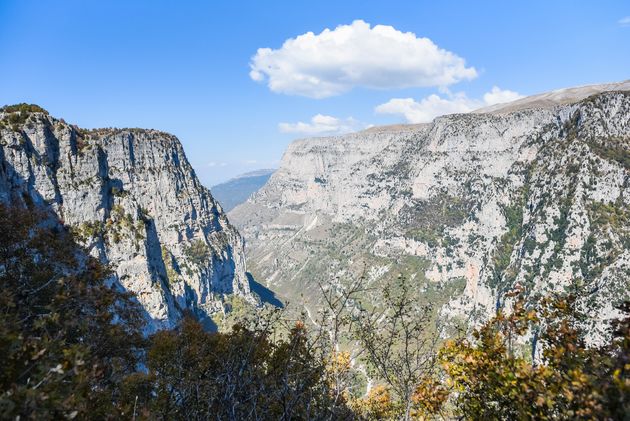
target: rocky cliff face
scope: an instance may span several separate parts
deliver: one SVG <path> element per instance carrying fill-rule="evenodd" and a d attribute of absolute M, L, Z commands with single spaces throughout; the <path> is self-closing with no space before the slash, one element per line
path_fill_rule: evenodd
<path fill-rule="evenodd" d="M 630 295 L 630 92 L 607 92 L 572 103 L 513 111 L 443 116 L 426 125 L 384 127 L 338 137 L 299 140 L 290 145 L 276 174 L 247 202 L 229 214 L 248 242 L 248 265 L 255 277 L 294 301 L 305 300 L 306 308 L 317 306 L 317 282 L 332 280 L 343 287 L 344 280 L 363 275 L 373 288 L 401 272 L 414 279 L 428 301 L 437 305 L 445 320 L 469 324 L 483 319 L 504 303 L 506 292 L 520 284 L 529 300 L 536 300 L 552 291 L 569 290 L 578 291 L 596 322 L 614 315 L 613 306 Z"/>
<path fill-rule="evenodd" d="M 51 117 L 45 112 L 20 111 L 9 113 L 6 108 L 0 115 L 0 201 L 21 200 L 50 209 L 75 232 L 76 236 L 92 255 L 109 264 L 115 271 L 115 281 L 136 295 L 146 310 L 149 330 L 172 326 L 187 308 L 204 320 L 211 324 L 210 315 L 224 310 L 225 296 L 238 295 L 253 303 L 246 276 L 242 240 L 208 190 L 201 185 L 185 156 L 181 145 L 175 136 L 152 130 L 128 129 L 105 129 L 86 131 Z"/>

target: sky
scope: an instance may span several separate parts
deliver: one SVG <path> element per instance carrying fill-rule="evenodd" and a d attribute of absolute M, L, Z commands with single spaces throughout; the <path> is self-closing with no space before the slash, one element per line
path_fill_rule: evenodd
<path fill-rule="evenodd" d="M 83 127 L 139 127 L 163 130 L 177 135 L 203 184 L 210 186 L 247 171 L 277 167 L 287 145 L 296 138 L 339 134 L 375 125 L 425 122 L 441 114 L 470 111 L 475 108 L 559 88 L 630 79 L 630 2 L 626 1 L 400 1 L 347 0 L 289 1 L 176 1 L 146 0 L 70 1 L 0 0 L 0 104 L 35 103 L 47 109 L 52 115 Z"/>

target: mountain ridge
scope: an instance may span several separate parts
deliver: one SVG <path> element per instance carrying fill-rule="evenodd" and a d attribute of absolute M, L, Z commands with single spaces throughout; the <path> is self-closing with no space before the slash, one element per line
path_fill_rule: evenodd
<path fill-rule="evenodd" d="M 230 212 L 230 217 L 246 238 L 248 266 L 256 279 L 296 300 L 303 299 L 310 310 L 317 309 L 317 283 L 333 280 L 342 289 L 344 279 L 366 276 L 369 286 L 388 281 L 396 272 L 412 276 L 439 308 L 445 319 L 481 321 L 504 304 L 506 292 L 517 285 L 525 286 L 532 303 L 550 292 L 580 285 L 579 291 L 596 290 L 581 303 L 591 305 L 594 324 L 613 316 L 613 304 L 629 294 L 630 250 L 628 226 L 621 222 L 630 214 L 630 198 L 626 192 L 629 181 L 630 93 L 604 92 L 567 105 L 519 110 L 507 113 L 470 113 L 437 117 L 431 124 L 414 126 L 411 130 L 367 131 L 326 138 L 301 139 L 290 144 L 278 170 L 256 194 Z"/>
<path fill-rule="evenodd" d="M 528 96 L 506 103 L 501 103 L 485 107 L 472 111 L 474 113 L 493 113 L 510 112 L 522 110 L 530 108 L 548 108 L 561 105 L 566 105 L 580 101 L 590 96 L 605 92 L 616 91 L 626 91 L 630 90 L 630 80 L 626 80 L 621 82 L 617 82 L 597 84 L 591 84 L 574 87 L 557 89 L 549 92 L 545 92 Z"/>
<path fill-rule="evenodd" d="M 113 267 L 114 275 L 112 281 L 133 292 L 148 313 L 147 327 L 149 331 L 174 326 L 186 310 L 192 311 L 211 328 L 213 315 L 230 310 L 229 297 L 240 296 L 255 305 L 256 299 L 250 292 L 245 267 L 242 238 L 232 226 L 208 190 L 200 183 L 186 157 L 180 142 L 174 135 L 151 129 L 102 129 L 84 130 L 52 117 L 48 113 L 22 106 L 22 111 L 7 106 L 0 111 L 0 201 L 27 201 L 53 212 L 74 232 L 76 237 L 92 256 Z"/>

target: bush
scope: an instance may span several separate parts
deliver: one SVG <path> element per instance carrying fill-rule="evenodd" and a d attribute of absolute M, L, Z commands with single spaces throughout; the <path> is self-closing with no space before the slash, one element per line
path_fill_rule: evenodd
<path fill-rule="evenodd" d="M 207 333 L 191 315 L 186 315 L 176 329 L 159 332 L 146 341 L 141 334 L 144 321 L 139 305 L 127 294 L 104 286 L 110 272 L 76 245 L 64 227 L 49 220 L 51 215 L 0 205 L 0 419 L 7 419 L 218 419 L 348 419 L 351 415 L 343 397 L 332 395 L 329 379 L 329 364 L 322 349 L 310 337 L 303 323 L 297 321 L 282 339 L 275 339 L 277 317 L 261 318 L 250 326 L 238 325 L 229 333 Z M 147 371 L 139 371 L 141 361 Z"/>
<path fill-rule="evenodd" d="M 121 415 L 125 397 L 119 394 L 120 386 L 127 375 L 135 371 L 143 341 L 140 331 L 142 320 L 139 306 L 128 295 L 105 286 L 105 281 L 110 274 L 99 262 L 88 257 L 73 241 L 69 233 L 58 224 L 52 224 L 47 215 L 0 205 L 0 356 L 0 419 L 17 419 L 106 418 Z"/>
<path fill-rule="evenodd" d="M 197 266 L 205 266 L 209 262 L 207 262 L 210 257 L 210 250 L 207 244 L 202 240 L 195 240 L 191 242 L 190 246 L 185 249 L 185 255 L 189 258 L 191 262 Z"/>
<path fill-rule="evenodd" d="M 464 339 L 449 341 L 441 351 L 441 359 L 447 378 L 446 383 L 454 390 L 453 403 L 458 413 L 466 419 L 621 419 L 630 413 L 629 391 L 630 387 L 629 369 L 630 365 L 630 316 L 614 324 L 614 335 L 610 343 L 597 347 L 587 347 L 585 341 L 586 331 L 580 327 L 584 316 L 576 310 L 575 296 L 559 297 L 545 300 L 542 311 L 526 310 L 523 301 L 518 301 L 511 315 L 500 314 L 474 333 L 474 342 Z M 518 350 L 517 341 L 529 332 L 533 334 L 535 349 L 537 340 L 542 348 L 542 358 L 538 362 L 535 355 L 528 356 Z M 628 314 L 630 306 L 627 302 L 622 309 Z"/>
<path fill-rule="evenodd" d="M 0 128 L 7 126 L 9 127 L 14 131 L 19 131 L 21 127 L 27 120 L 31 113 L 38 112 L 48 114 L 48 112 L 39 106 L 32 104 L 20 103 L 22 104 L 8 105 L 0 108 L 0 113 L 7 113 L 0 121 Z"/>
<path fill-rule="evenodd" d="M 48 111 L 39 106 L 34 104 L 21 103 L 19 104 L 11 105 L 7 105 L 0 108 L 0 112 L 9 113 L 13 113 L 17 112 L 27 114 L 31 113 L 38 112 L 46 114 L 49 114 Z"/>
<path fill-rule="evenodd" d="M 127 387 L 128 393 L 138 398 L 137 412 L 151 419 L 185 420 L 190 419 L 218 419 L 235 420 L 258 419 L 349 419 L 351 414 L 343 401 L 335 402 L 332 398 L 326 378 L 326 366 L 312 346 L 303 324 L 298 323 L 291 329 L 286 340 L 272 341 L 270 330 L 260 324 L 253 330 L 238 325 L 229 333 L 207 333 L 193 317 L 186 316 L 177 330 L 159 332 L 152 337 L 147 356 L 147 373 L 131 377 Z"/>
<path fill-rule="evenodd" d="M 174 330 L 163 330 L 144 340 L 141 331 L 144 320 L 139 306 L 129 295 L 105 286 L 110 272 L 76 245 L 67 230 L 43 213 L 0 205 L 0 419 L 226 419 L 362 420 L 448 418 L 505 420 L 518 419 L 624 419 L 630 411 L 630 316 L 630 302 L 622 306 L 627 318 L 612 324 L 612 340 L 596 347 L 586 346 L 583 314 L 576 310 L 576 297 L 569 295 L 544 300 L 540 310 L 528 308 L 517 298 L 509 315 L 501 311 L 471 337 L 446 341 L 437 356 L 432 352 L 439 336 L 430 334 L 430 306 L 419 305 L 418 290 L 404 277 L 379 289 L 380 307 L 367 310 L 356 295 L 364 292 L 359 282 L 340 293 L 335 289 L 321 289 L 328 309 L 321 314 L 320 330 L 310 332 L 301 320 L 285 323 L 281 311 L 260 312 L 234 325 L 230 332 L 210 333 L 189 313 Z M 367 396 L 354 398 L 353 357 L 344 348 L 344 331 L 361 347 L 361 356 L 377 384 Z M 532 352 L 524 351 L 525 338 L 532 338 Z"/>

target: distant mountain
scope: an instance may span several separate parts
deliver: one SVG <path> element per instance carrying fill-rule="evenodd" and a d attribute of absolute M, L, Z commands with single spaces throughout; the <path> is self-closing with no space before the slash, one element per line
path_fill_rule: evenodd
<path fill-rule="evenodd" d="M 224 211 L 227 212 L 244 202 L 255 192 L 263 186 L 275 171 L 274 169 L 261 169 L 255 171 L 249 172 L 236 177 L 225 182 L 211 187 L 211 191 L 216 200 L 220 203 Z"/>

